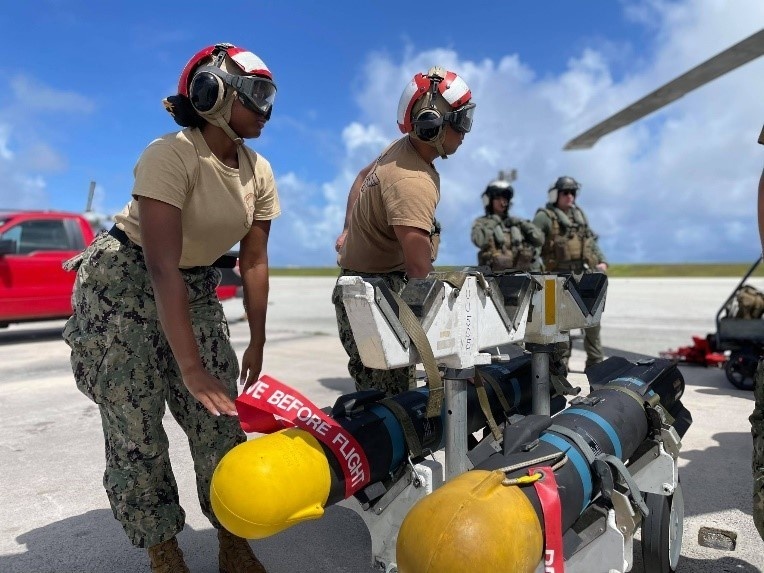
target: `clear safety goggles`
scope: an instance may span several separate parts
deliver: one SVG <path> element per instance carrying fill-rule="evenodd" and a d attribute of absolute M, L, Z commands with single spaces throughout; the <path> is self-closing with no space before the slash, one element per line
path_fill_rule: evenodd
<path fill-rule="evenodd" d="M 448 122 L 455 130 L 461 133 L 469 133 L 472 127 L 474 112 L 476 105 L 473 103 L 469 103 L 453 111 L 449 112 L 444 115 L 444 120 Z"/>
<path fill-rule="evenodd" d="M 268 116 L 270 116 L 276 93 L 276 85 L 269 79 L 256 76 L 235 76 L 231 75 L 230 85 L 236 90 L 243 105 L 252 111 Z"/>

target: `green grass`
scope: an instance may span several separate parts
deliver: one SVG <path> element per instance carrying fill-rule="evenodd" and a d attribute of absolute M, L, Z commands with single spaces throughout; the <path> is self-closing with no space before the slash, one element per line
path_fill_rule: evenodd
<path fill-rule="evenodd" d="M 614 264 L 609 268 L 608 275 L 612 277 L 721 277 L 743 277 L 751 267 L 752 263 L 705 263 L 697 264 Z M 764 276 L 764 265 L 759 265 L 751 276 L 760 277 Z"/>
<path fill-rule="evenodd" d="M 625 278 L 654 277 L 741 277 L 751 268 L 752 262 L 742 263 L 714 263 L 692 264 L 612 264 L 607 274 L 612 277 Z M 316 276 L 338 276 L 339 271 L 338 267 L 291 267 L 287 268 L 270 268 L 270 276 L 293 276 L 297 277 Z M 764 277 L 764 264 L 758 266 L 752 277 Z M 436 271 L 457 270 L 463 267 L 444 267 L 436 267 Z"/>

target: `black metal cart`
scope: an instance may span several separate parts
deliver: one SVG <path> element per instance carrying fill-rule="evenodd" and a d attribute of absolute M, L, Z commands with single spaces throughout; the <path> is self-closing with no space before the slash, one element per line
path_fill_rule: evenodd
<path fill-rule="evenodd" d="M 737 294 L 762 261 L 761 257 L 754 262 L 719 310 L 716 316 L 716 332 L 713 336 L 714 340 L 715 351 L 729 351 L 730 355 L 724 367 L 727 379 L 737 388 L 748 390 L 753 390 L 753 379 L 759 359 L 764 349 L 764 318 L 737 318 L 732 311 L 733 305 Z"/>

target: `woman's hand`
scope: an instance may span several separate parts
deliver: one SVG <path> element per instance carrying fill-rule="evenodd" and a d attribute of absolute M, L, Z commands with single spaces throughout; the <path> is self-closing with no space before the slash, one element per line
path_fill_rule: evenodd
<path fill-rule="evenodd" d="M 198 401 L 213 415 L 218 416 L 222 414 L 234 416 L 238 416 L 233 400 L 229 397 L 224 385 L 221 381 L 212 375 L 202 367 L 183 374 L 183 382 L 193 397 Z"/>
<path fill-rule="evenodd" d="M 263 353 L 263 347 L 256 344 L 250 344 L 245 351 L 242 358 L 240 384 L 244 385 L 243 391 L 246 391 L 259 377 L 262 369 Z"/>

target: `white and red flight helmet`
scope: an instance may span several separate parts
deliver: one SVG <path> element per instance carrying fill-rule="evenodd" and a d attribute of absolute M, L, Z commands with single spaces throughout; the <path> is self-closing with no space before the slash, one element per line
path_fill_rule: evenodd
<path fill-rule="evenodd" d="M 397 113 L 397 124 L 402 133 L 412 133 L 414 137 L 437 148 L 441 156 L 445 158 L 442 143 L 444 136 L 444 127 L 447 122 L 455 129 L 463 133 L 470 132 L 475 105 L 471 103 L 472 95 L 468 85 L 458 74 L 440 67 L 433 67 L 426 74 L 418 73 L 405 88 L 400 98 Z"/>
<path fill-rule="evenodd" d="M 205 47 L 194 55 L 186 64 L 181 73 L 178 84 L 178 95 L 188 100 L 196 113 L 204 119 L 221 127 L 237 142 L 241 141 L 229 126 L 231 107 L 234 99 L 238 98 L 244 106 L 269 118 L 275 97 L 276 89 L 272 73 L 260 57 L 245 49 L 225 42 Z M 181 125 L 172 101 L 168 106 L 167 99 L 165 106 Z"/>

